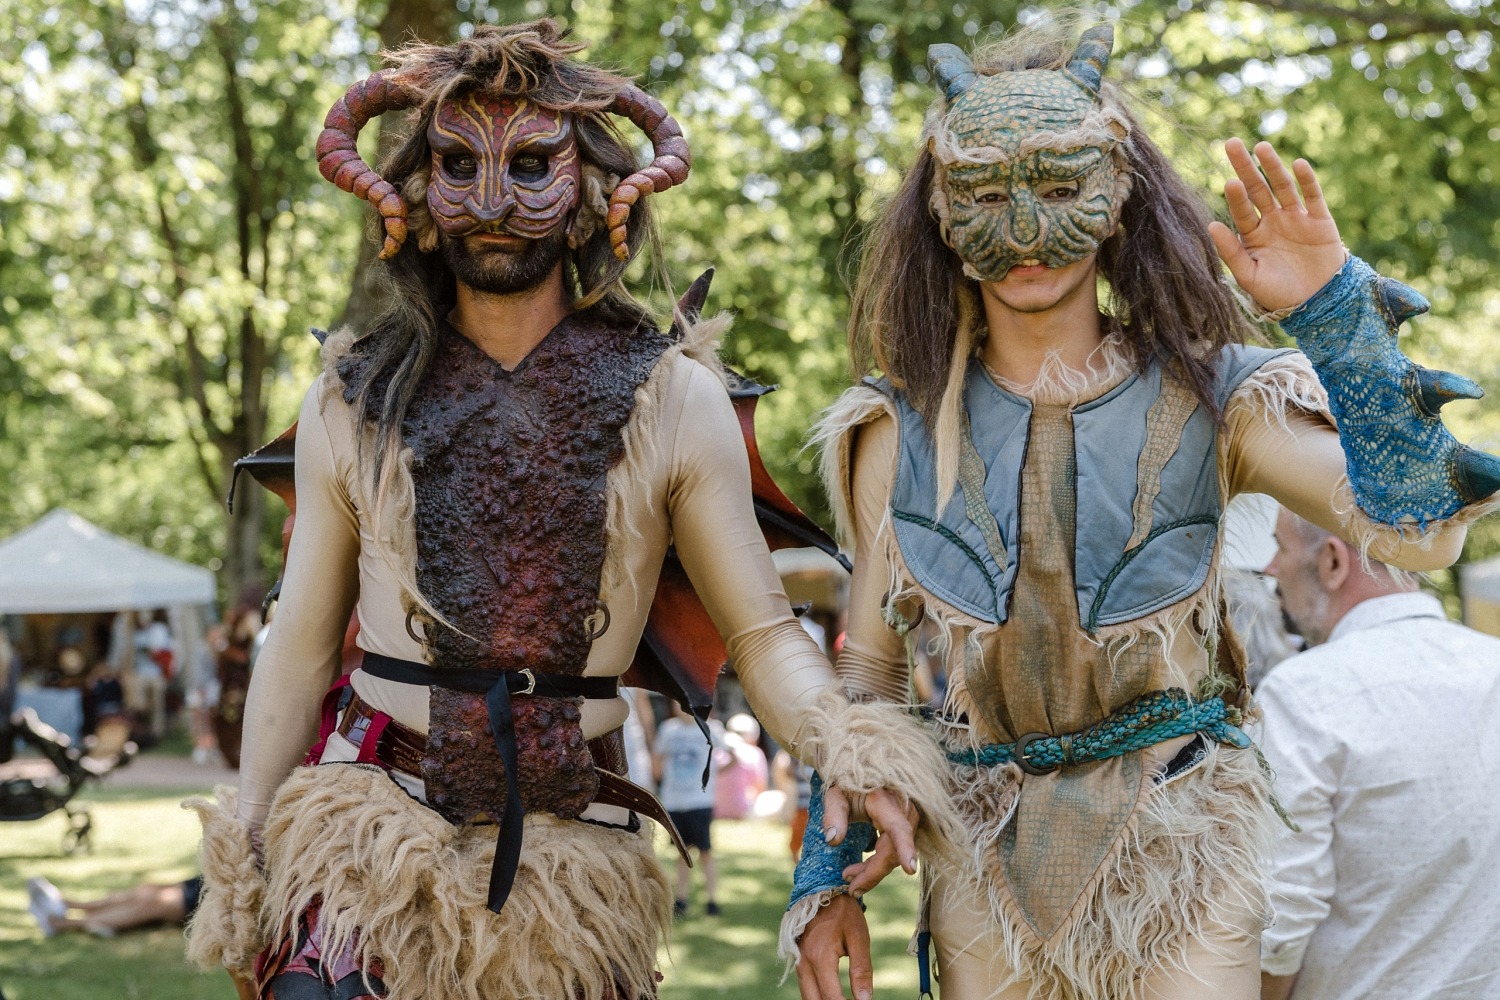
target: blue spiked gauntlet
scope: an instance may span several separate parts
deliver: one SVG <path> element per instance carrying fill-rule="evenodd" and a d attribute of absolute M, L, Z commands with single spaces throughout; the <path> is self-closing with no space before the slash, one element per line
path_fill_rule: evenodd
<path fill-rule="evenodd" d="M 828 844 L 824 835 L 824 786 L 820 775 L 815 772 L 812 778 L 812 793 L 809 805 L 809 812 L 788 909 L 806 896 L 826 890 L 844 891 L 847 887 L 842 875 L 843 869 L 860 861 L 865 852 L 873 848 L 875 833 L 873 825 L 861 822 L 851 823 L 842 844 L 834 846 Z"/>
<path fill-rule="evenodd" d="M 1427 370 L 1411 362 L 1397 347 L 1399 324 L 1428 310 L 1428 301 L 1412 288 L 1377 274 L 1369 265 L 1352 255 L 1334 278 L 1281 323 L 1308 358 L 1327 393 L 1346 458 L 1347 472 L 1357 504 L 1374 521 L 1389 525 L 1412 521 L 1421 526 L 1453 516 L 1465 506 L 1486 499 L 1500 487 L 1500 458 L 1461 445 L 1439 420 L 1438 408 L 1454 399 L 1480 399 L 1484 392 L 1474 381 L 1456 374 Z"/>

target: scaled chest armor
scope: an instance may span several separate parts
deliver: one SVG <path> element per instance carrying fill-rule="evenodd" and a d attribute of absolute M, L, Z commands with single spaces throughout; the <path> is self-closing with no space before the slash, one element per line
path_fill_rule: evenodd
<path fill-rule="evenodd" d="M 1222 504 L 1217 481 L 1217 425 L 1192 394 L 1163 375 L 1161 364 L 1154 363 L 1106 393 L 1072 409 L 1077 517 L 1073 562 L 1079 621 L 1087 632 L 1145 617 L 1195 593 L 1204 584 L 1211 566 Z M 883 380 L 872 383 L 895 402 L 901 439 L 891 512 L 900 553 L 916 582 L 932 595 L 984 623 L 1003 624 L 1007 619 L 1019 561 L 1027 556 L 1019 547 L 1020 488 L 1032 412 L 1032 401 L 998 387 L 974 361 L 964 387 L 969 433 L 960 467 L 960 485 L 942 512 L 936 511 L 935 454 L 922 416 Z M 1230 346 L 1216 356 L 1220 406 L 1243 379 L 1281 351 Z"/>
<path fill-rule="evenodd" d="M 624 454 L 623 433 L 633 411 L 636 390 L 647 380 L 668 344 L 654 329 L 618 329 L 584 312 L 564 319 L 513 371 L 507 371 L 463 336 L 447 329 L 401 429 L 413 456 L 417 582 L 424 596 L 454 627 L 428 622 L 424 646 L 434 669 L 517 671 L 581 676 L 589 653 L 606 547 L 606 476 Z M 484 696 L 435 686 L 431 690 L 428 744 L 421 771 L 431 806 L 454 822 L 500 816 L 506 799 L 505 770 L 490 733 Z M 515 699 L 514 722 L 519 753 L 518 782 L 523 808 L 575 819 L 593 799 L 598 782 L 574 700 L 538 697 Z"/>

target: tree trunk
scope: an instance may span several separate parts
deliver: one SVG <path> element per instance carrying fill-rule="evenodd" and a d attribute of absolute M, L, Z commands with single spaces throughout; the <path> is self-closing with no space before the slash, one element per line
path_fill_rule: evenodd
<path fill-rule="evenodd" d="M 442 42 L 453 39 L 460 20 L 454 0 L 392 0 L 379 26 L 381 47 L 389 50 L 415 38 L 425 41 Z M 385 290 L 380 281 L 375 264 L 378 241 L 367 238 L 361 241 L 348 299 L 333 327 L 352 326 L 357 333 L 365 332 L 383 309 Z M 399 123 L 392 123 L 388 116 L 382 115 L 379 122 L 376 163 L 382 162 L 396 146 L 399 136 Z"/>

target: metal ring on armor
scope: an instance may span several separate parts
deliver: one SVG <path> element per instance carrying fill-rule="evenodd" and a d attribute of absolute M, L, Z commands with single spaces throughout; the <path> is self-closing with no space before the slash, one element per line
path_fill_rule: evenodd
<path fill-rule="evenodd" d="M 407 635 L 415 642 L 421 645 L 426 645 L 426 640 L 417 635 L 413 627 L 413 623 L 417 618 L 417 609 L 412 609 L 407 612 L 404 624 Z M 427 626 L 430 622 L 430 618 L 423 614 L 422 619 L 424 632 Z"/>
<path fill-rule="evenodd" d="M 596 604 L 596 610 L 585 619 L 585 623 L 589 630 L 588 642 L 595 642 L 607 633 L 611 623 L 611 614 L 607 606 L 599 600 Z M 602 617 L 602 621 L 596 628 L 593 623 Z"/>

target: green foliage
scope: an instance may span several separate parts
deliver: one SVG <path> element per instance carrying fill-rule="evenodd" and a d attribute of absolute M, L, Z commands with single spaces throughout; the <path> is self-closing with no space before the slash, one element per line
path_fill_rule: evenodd
<path fill-rule="evenodd" d="M 360 205 L 318 179 L 309 151 L 323 113 L 344 87 L 371 69 L 378 36 L 395 37 L 402 10 L 377 0 L 279 0 L 275 2 L 0 0 L 14 31 L 0 43 L 0 226 L 1 466 L 15 501 L 0 510 L 0 531 L 13 529 L 62 502 L 114 529 L 202 563 L 224 554 L 226 533 L 218 509 L 224 462 L 289 422 L 316 363 L 306 327 L 327 325 L 342 311 L 362 234 Z M 794 498 L 820 517 L 827 511 L 802 442 L 809 423 L 849 380 L 843 340 L 861 231 L 914 154 L 922 113 L 933 95 L 924 62 L 929 43 L 978 41 L 1051 5 L 992 0 L 898 4 L 890 0 L 701 0 L 664 4 L 624 0 L 454 0 L 461 25 L 552 14 L 596 46 L 590 55 L 638 76 L 682 122 L 696 155 L 689 183 L 659 198 L 668 281 L 636 269 L 659 309 L 707 265 L 719 267 L 710 306 L 736 313 L 726 352 L 746 374 L 784 387 L 761 405 L 763 452 Z M 1111 77 L 1136 93 L 1148 128 L 1190 178 L 1216 192 L 1226 174 L 1216 143 L 1226 136 L 1266 137 L 1317 165 L 1350 248 L 1431 296 L 1435 315 L 1413 325 L 1410 349 L 1428 364 L 1457 369 L 1500 391 L 1500 353 L 1493 345 L 1500 305 L 1492 263 L 1500 239 L 1495 150 L 1500 133 L 1500 72 L 1490 55 L 1498 16 L 1490 0 L 1208 0 L 1122 0 L 1088 5 L 1084 16 L 1121 17 Z M 1465 404 L 1449 417 L 1462 438 L 1500 447 L 1496 409 Z M 203 401 L 193 399 L 190 342 L 204 359 Z M 1481 527 L 1470 548 L 1477 554 L 1500 548 Z M 164 235 L 163 216 L 178 236 L 175 252 Z M 264 356 L 246 355 L 247 328 Z M 262 546 L 276 548 L 273 515 Z M 240 130 L 228 91 L 241 96 Z"/>

